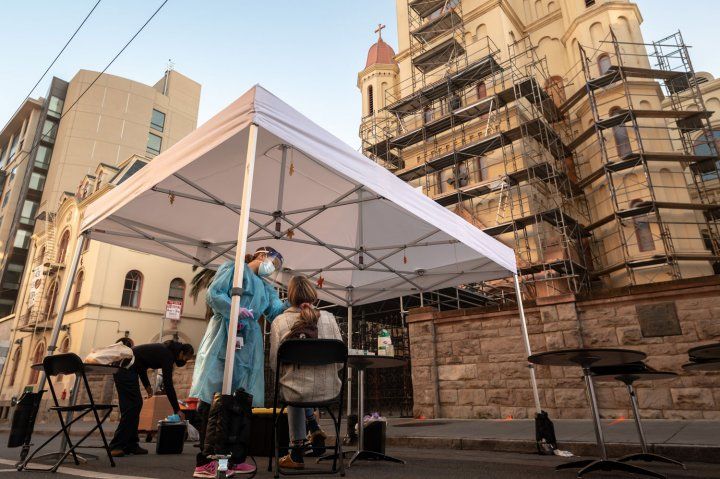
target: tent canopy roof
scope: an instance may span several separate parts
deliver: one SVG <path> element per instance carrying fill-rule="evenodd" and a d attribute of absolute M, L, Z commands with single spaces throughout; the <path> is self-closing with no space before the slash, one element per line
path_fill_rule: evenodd
<path fill-rule="evenodd" d="M 321 283 L 320 297 L 336 304 L 362 304 L 419 292 L 506 277 L 517 271 L 513 251 L 394 176 L 390 172 L 354 150 L 260 86 L 255 86 L 209 121 L 152 160 L 146 167 L 86 207 L 82 228 L 92 239 L 197 265 L 213 267 L 234 258 L 250 125 L 258 125 L 257 148 L 252 190 L 248 253 L 261 246 L 272 246 L 284 255 L 286 270 L 279 280 L 285 282 L 291 273 L 306 275 Z"/>

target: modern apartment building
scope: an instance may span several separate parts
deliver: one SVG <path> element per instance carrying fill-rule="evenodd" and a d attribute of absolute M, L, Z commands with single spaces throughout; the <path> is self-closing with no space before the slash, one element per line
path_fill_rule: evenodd
<path fill-rule="evenodd" d="M 0 318 L 14 311 L 19 285 L 25 268 L 36 218 L 47 220 L 56 211 L 65 192 L 74 192 L 80 180 L 102 163 L 115 166 L 133 155 L 153 157 L 194 129 L 196 125 L 200 93 L 199 84 L 177 72 L 168 70 L 156 84 L 151 86 L 116 76 L 81 69 L 69 82 L 54 78 L 46 98 L 26 101 L 0 132 L 0 168 L 3 177 L 0 219 Z M 64 258 L 47 258 L 50 263 L 63 263 Z M 99 182 L 108 180 L 98 177 Z"/>
<path fill-rule="evenodd" d="M 713 275 L 718 265 L 718 134 L 712 130 L 720 115 L 710 107 L 720 102 L 707 74 L 696 73 L 680 33 L 646 44 L 640 30 L 642 15 L 634 2 L 619 0 L 505 0 L 397 0 L 398 53 L 380 38 L 370 49 L 365 68 L 357 75 L 363 102 L 360 132 L 364 152 L 431 197 L 515 250 L 528 299 L 578 295 L 595 290 Z M 501 281 L 473 287 L 491 302 L 507 297 L 508 283 Z"/>

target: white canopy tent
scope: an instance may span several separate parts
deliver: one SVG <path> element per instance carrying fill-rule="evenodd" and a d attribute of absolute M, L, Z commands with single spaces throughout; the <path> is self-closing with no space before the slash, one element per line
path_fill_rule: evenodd
<path fill-rule="evenodd" d="M 80 251 L 87 238 L 210 268 L 237 258 L 227 356 L 233 355 L 244 254 L 261 246 L 272 246 L 283 254 L 286 263 L 278 280 L 284 284 L 292 274 L 302 274 L 318 282 L 321 299 L 349 307 L 469 283 L 485 281 L 514 275 L 526 351 L 530 352 L 513 251 L 421 193 L 331 135 L 259 85 L 254 87 L 210 120 L 150 162 L 147 166 L 86 207 L 80 239 L 67 277 L 53 340 L 61 325 Z M 233 361 L 226 361 L 224 393 L 229 393 Z M 538 410 L 539 404 L 534 374 L 530 369 Z"/>

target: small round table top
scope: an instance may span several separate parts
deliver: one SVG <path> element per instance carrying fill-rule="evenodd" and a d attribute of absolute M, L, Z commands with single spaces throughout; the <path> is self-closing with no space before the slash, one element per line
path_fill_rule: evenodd
<path fill-rule="evenodd" d="M 579 349 L 569 349 L 549 351 L 532 355 L 528 359 L 529 362 L 540 365 L 559 366 L 576 366 L 580 367 L 601 366 L 611 366 L 637 362 L 647 358 L 644 352 L 626 349 L 604 348 L 581 348 Z"/>
<path fill-rule="evenodd" d="M 646 371 L 642 372 L 635 372 L 624 374 L 593 375 L 593 378 L 604 381 L 613 380 L 617 380 L 627 384 L 631 384 L 637 381 L 642 381 L 663 380 L 672 379 L 678 377 L 678 374 L 673 372 L 659 371 Z"/>
<path fill-rule="evenodd" d="M 104 374 L 108 375 L 116 373 L 120 368 L 117 366 L 96 364 L 84 363 L 83 365 L 86 374 Z M 42 371 L 43 369 L 43 363 L 36 363 L 31 366 L 31 369 Z"/>
<path fill-rule="evenodd" d="M 407 360 L 391 356 L 363 355 L 348 355 L 348 365 L 356 369 L 371 369 L 388 368 L 404 366 L 407 362 Z"/>
<path fill-rule="evenodd" d="M 691 358 L 695 358 L 705 360 L 716 359 L 720 359 L 720 343 L 715 343 L 711 344 L 691 348 L 688 352 L 688 354 Z"/>
<path fill-rule="evenodd" d="M 711 360 L 700 362 L 694 362 L 685 364 L 682 366 L 684 370 L 691 371 L 720 371 L 720 358 L 715 360 Z"/>

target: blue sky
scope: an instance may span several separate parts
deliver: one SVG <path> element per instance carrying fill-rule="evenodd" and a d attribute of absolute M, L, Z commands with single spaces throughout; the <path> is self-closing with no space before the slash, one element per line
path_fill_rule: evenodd
<path fill-rule="evenodd" d="M 396 46 L 395 0 L 339 0 L 221 1 L 171 0 L 108 72 L 151 84 L 160 79 L 169 58 L 173 60 L 175 68 L 203 85 L 200 113 L 201 123 L 256 83 L 260 83 L 315 121 L 353 146 L 358 147 L 357 131 L 360 117 L 360 96 L 356 86 L 357 73 L 364 65 L 367 50 L 377 36 L 372 32 L 380 21 L 388 25 L 383 36 L 392 46 Z M 0 63 L 0 124 L 4 124 L 96 0 L 27 0 L 23 2 L 9 2 L 3 6 L 3 27 L 0 31 L 2 59 Z M 52 70 L 53 75 L 69 80 L 79 68 L 101 69 L 158 6 L 162 0 L 104 0 Z M 681 29 L 692 51 L 695 68 L 720 75 L 720 65 L 715 46 L 720 39 L 716 18 L 717 4 L 714 0 L 637 0 L 644 17 L 643 31 L 646 41 L 659 38 Z M 48 83 L 46 79 L 32 95 L 44 96 Z"/>

